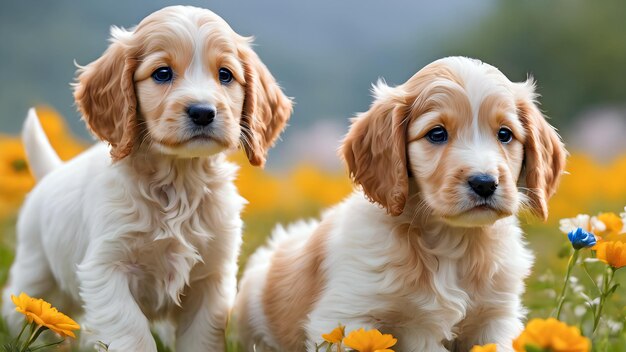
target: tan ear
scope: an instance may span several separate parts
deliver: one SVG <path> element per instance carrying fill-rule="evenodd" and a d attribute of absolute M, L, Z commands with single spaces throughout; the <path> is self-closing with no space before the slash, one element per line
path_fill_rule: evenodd
<path fill-rule="evenodd" d="M 390 215 L 397 216 L 403 212 L 408 195 L 408 176 L 406 152 L 406 141 L 408 108 L 404 103 L 390 96 L 378 97 L 367 112 L 361 114 L 352 120 L 352 125 L 340 148 L 340 152 L 347 164 L 349 172 L 355 183 L 361 186 L 365 195 L 373 201 L 383 206 Z"/>
<path fill-rule="evenodd" d="M 283 130 L 292 112 L 292 102 L 282 91 L 280 87 L 265 65 L 261 61 L 257 55 L 249 46 L 249 42 L 245 40 L 239 47 L 239 56 L 244 66 L 245 76 L 245 95 L 242 114 L 240 122 L 242 133 L 242 143 L 250 163 L 256 166 L 264 166 L 266 159 L 267 153 Z"/>
<path fill-rule="evenodd" d="M 100 139 L 108 142 L 111 146 L 111 155 L 114 161 L 120 160 L 131 153 L 138 131 L 138 126 L 136 112 L 137 107 L 133 77 L 137 64 L 137 60 L 129 43 L 130 39 L 130 33 L 113 27 L 111 44 L 101 57 L 88 65 L 79 69 L 75 86 L 74 95 L 78 108 L 89 129 Z"/>
<path fill-rule="evenodd" d="M 519 182 L 528 189 L 527 194 L 533 214 L 545 221 L 548 216 L 548 201 L 556 191 L 560 178 L 564 171 L 567 153 L 559 136 L 555 130 L 546 120 L 533 101 L 534 93 L 530 92 L 517 101 L 518 116 L 525 129 L 526 135 L 524 146 L 524 166 Z M 530 80 L 523 84 L 527 87 L 532 87 L 534 83 Z"/>

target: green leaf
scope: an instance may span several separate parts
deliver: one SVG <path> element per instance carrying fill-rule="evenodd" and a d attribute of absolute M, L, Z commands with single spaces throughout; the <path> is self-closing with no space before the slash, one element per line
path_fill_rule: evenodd
<path fill-rule="evenodd" d="M 155 340 L 155 342 L 157 346 L 157 351 L 162 352 L 171 352 L 170 348 L 164 344 L 159 335 L 155 333 L 152 334 Z M 108 351 L 108 345 L 106 350 Z"/>
<path fill-rule="evenodd" d="M 51 347 L 56 345 L 60 345 L 64 340 L 63 338 L 62 340 L 46 344 L 31 348 L 30 350 L 33 351 L 41 350 L 45 348 Z"/>
<path fill-rule="evenodd" d="M 19 352 L 19 347 L 12 344 L 4 344 L 3 347 L 3 352 Z"/>
<path fill-rule="evenodd" d="M 606 296 L 607 297 L 613 294 L 619 286 L 619 283 L 615 284 L 607 291 Z"/>

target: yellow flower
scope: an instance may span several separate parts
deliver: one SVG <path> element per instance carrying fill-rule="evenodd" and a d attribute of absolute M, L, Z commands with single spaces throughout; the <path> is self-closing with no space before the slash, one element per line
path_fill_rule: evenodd
<path fill-rule="evenodd" d="M 16 311 L 17 311 L 25 315 L 28 322 L 32 324 L 33 320 L 37 325 L 45 327 L 61 335 L 69 336 L 75 338 L 74 330 L 80 329 L 79 325 L 73 320 L 64 314 L 59 312 L 47 302 L 41 299 L 35 299 L 22 292 L 18 297 L 11 295 L 11 299 L 16 306 Z"/>
<path fill-rule="evenodd" d="M 26 194 L 33 186 L 35 182 L 29 171 L 26 160 L 25 152 L 19 138 L 0 134 L 0 220 L 15 215 Z"/>
<path fill-rule="evenodd" d="M 620 217 L 614 213 L 611 212 L 607 213 L 600 213 L 597 218 L 604 223 L 606 227 L 605 231 L 613 233 L 618 233 L 622 232 L 623 225 Z"/>
<path fill-rule="evenodd" d="M 366 331 L 362 328 L 358 330 L 352 331 L 343 341 L 345 345 L 359 352 L 393 352 L 393 350 L 387 348 L 394 346 L 398 340 L 389 334 L 383 334 L 376 329 Z"/>
<path fill-rule="evenodd" d="M 0 219 L 14 215 L 21 204 L 26 194 L 36 183 L 28 168 L 25 152 L 20 137 L 0 134 Z M 45 107 L 37 107 L 37 113 L 43 128 L 54 149 L 64 161 L 70 159 L 86 149 L 86 144 L 72 136 L 62 117 L 52 109 Z"/>
<path fill-rule="evenodd" d="M 470 351 L 471 352 L 496 352 L 497 350 L 497 346 L 494 344 L 486 344 L 488 345 L 479 346 L 477 345 L 473 347 Z"/>
<path fill-rule="evenodd" d="M 619 241 L 603 241 L 595 246 L 596 254 L 597 258 L 603 262 L 608 264 L 613 267 L 617 269 L 626 266 L 626 243 Z"/>
<path fill-rule="evenodd" d="M 345 326 L 339 325 L 338 327 L 333 330 L 328 334 L 322 334 L 322 338 L 326 341 L 332 344 L 340 344 L 342 341 L 344 337 L 345 331 Z"/>
<path fill-rule="evenodd" d="M 605 225 L 605 230 L 597 233 L 601 238 L 601 240 L 608 241 L 617 241 L 626 242 L 626 235 L 622 235 L 624 225 L 621 218 L 617 214 L 613 213 L 600 213 L 597 218 Z"/>
<path fill-rule="evenodd" d="M 30 174 L 27 163 L 24 149 L 19 138 L 2 135 L 0 135 L 0 196 L 5 199 L 9 199 L 13 200 L 17 199 L 21 200 L 22 196 L 30 190 L 34 184 L 34 180 Z"/>
<path fill-rule="evenodd" d="M 513 341 L 513 347 L 516 352 L 526 352 L 526 346 L 533 346 L 542 349 L 546 349 L 552 352 L 586 352 L 590 351 L 591 343 L 589 339 L 581 335 L 579 329 L 568 325 L 553 318 L 548 318 L 547 320 L 539 319 L 532 319 L 518 338 Z"/>

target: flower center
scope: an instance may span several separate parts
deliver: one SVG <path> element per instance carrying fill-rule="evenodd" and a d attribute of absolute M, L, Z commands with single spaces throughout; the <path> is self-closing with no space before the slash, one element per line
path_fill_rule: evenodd
<path fill-rule="evenodd" d="M 11 166 L 15 172 L 22 172 L 27 170 L 28 168 L 27 162 L 23 159 L 16 159 L 11 162 Z"/>

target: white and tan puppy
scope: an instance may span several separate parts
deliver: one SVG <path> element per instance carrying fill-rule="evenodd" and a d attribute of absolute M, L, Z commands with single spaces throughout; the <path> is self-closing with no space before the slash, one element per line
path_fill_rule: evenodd
<path fill-rule="evenodd" d="M 111 45 L 100 58 L 79 70 L 75 91 L 76 102 L 90 130 L 109 145 L 99 144 L 67 163 L 61 163 L 47 141 L 33 111 L 29 114 L 23 134 L 29 160 L 39 182 L 26 201 L 19 217 L 17 253 L 3 297 L 3 314 L 13 328 L 20 325 L 9 296 L 22 292 L 47 299 L 72 315 L 84 310 L 82 337 L 87 342 L 102 341 L 109 345 L 109 351 L 137 352 L 157 350 L 150 332 L 150 322 L 166 318 L 175 326 L 176 350 L 182 352 L 205 351 L 223 351 L 227 317 L 236 292 L 237 258 L 241 241 L 240 212 L 245 202 L 239 195 L 233 183 L 237 167 L 225 160 L 225 153 L 243 146 L 252 164 L 263 165 L 267 151 L 282 130 L 291 113 L 291 104 L 267 69 L 250 47 L 250 40 L 235 33 L 222 18 L 208 10 L 191 7 L 176 6 L 162 9 L 148 16 L 131 31 L 113 27 Z"/>
<path fill-rule="evenodd" d="M 476 60 L 460 57 L 450 57 L 430 63 L 401 86 L 389 87 L 380 82 L 374 89 L 375 101 L 369 110 L 355 118 L 340 150 L 355 182 L 363 188 L 326 213 L 320 222 L 301 223 L 275 231 L 268 247 L 259 249 L 251 258 L 241 282 L 235 309 L 239 332 L 247 350 L 314 351 L 314 344 L 339 324 L 346 324 L 346 331 L 376 328 L 398 337 L 397 351 L 468 351 L 475 344 L 496 343 L 499 351 L 512 351 L 511 341 L 521 331 L 524 312 L 520 299 L 533 259 L 524 242 L 516 215 L 524 204 L 542 219 L 548 217 L 547 202 L 555 191 L 564 167 L 566 153 L 558 136 L 536 107 L 533 80 L 514 84 L 494 67 Z"/>

